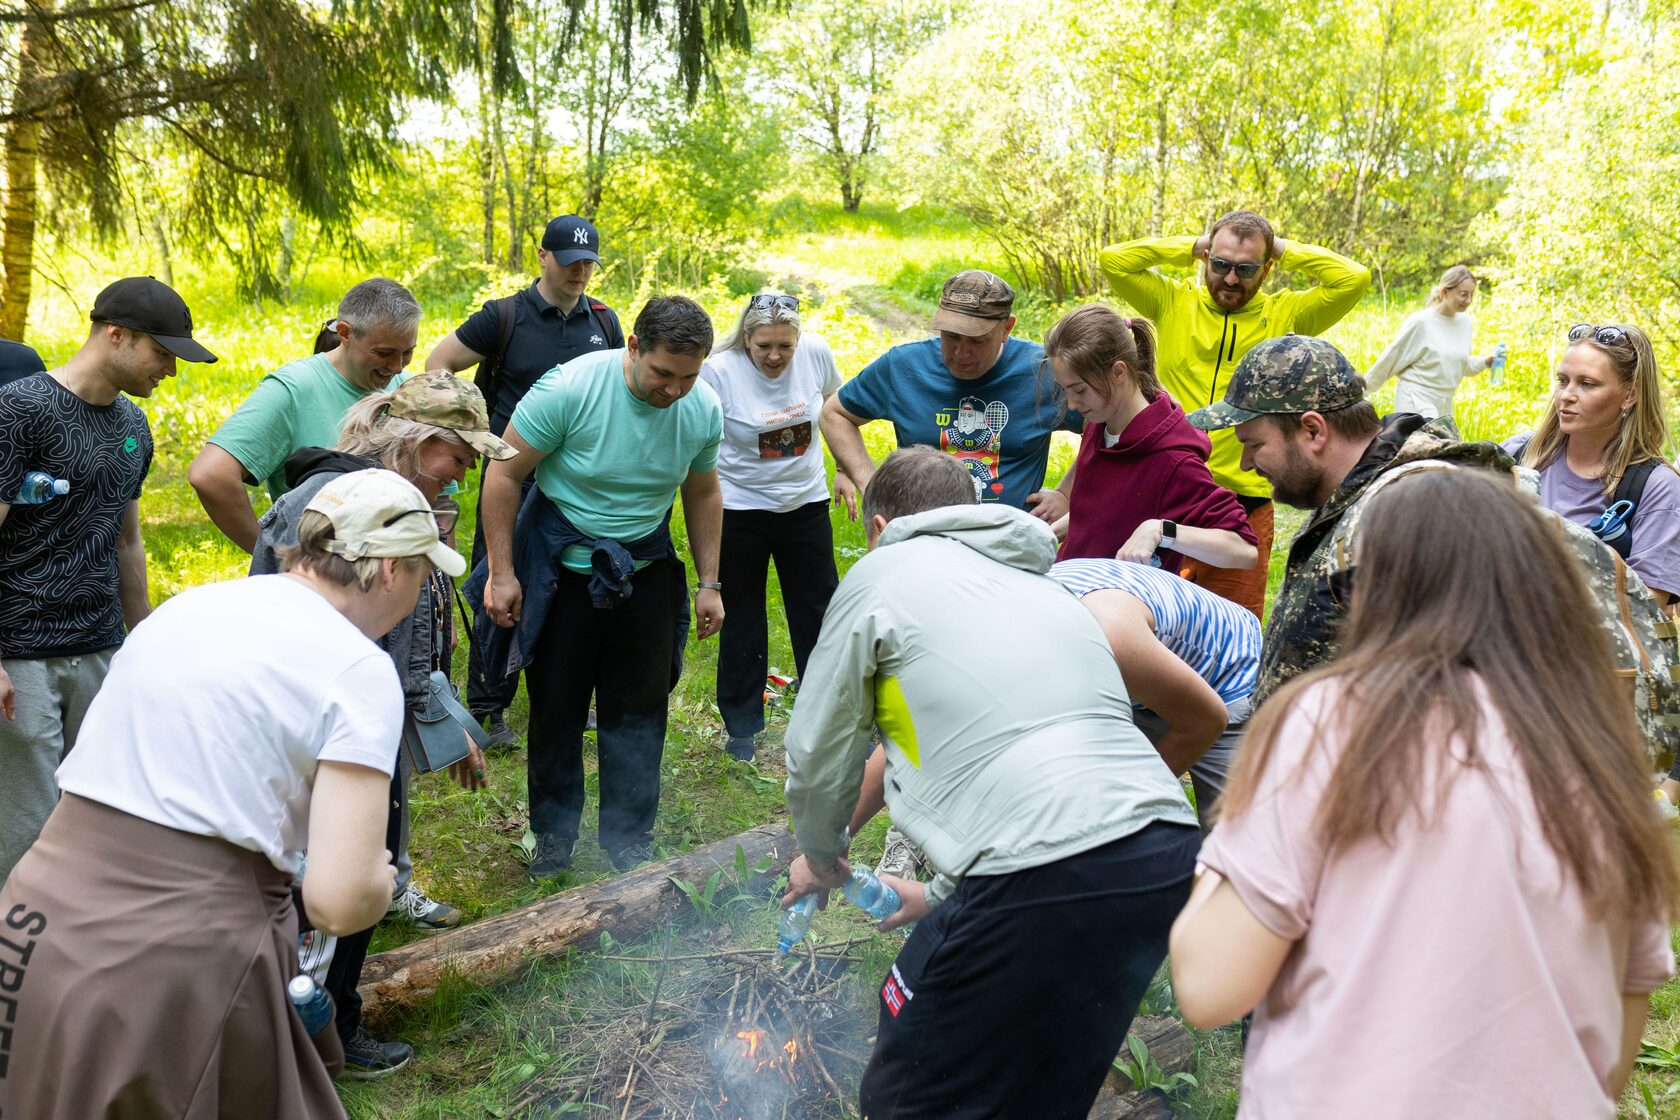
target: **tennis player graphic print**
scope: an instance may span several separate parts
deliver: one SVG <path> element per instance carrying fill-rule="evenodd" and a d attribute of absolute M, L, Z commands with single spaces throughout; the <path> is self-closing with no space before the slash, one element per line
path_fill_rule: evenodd
<path fill-rule="evenodd" d="M 979 501 L 999 501 L 1004 489 L 999 472 L 1002 434 L 1009 421 L 1009 408 L 1001 401 L 986 402 L 974 397 L 964 397 L 954 411 L 940 410 L 934 419 L 940 430 L 940 447 L 963 463 L 974 483 Z"/>

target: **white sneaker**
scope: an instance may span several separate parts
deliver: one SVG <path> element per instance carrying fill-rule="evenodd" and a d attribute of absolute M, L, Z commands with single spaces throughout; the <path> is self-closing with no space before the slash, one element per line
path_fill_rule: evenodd
<path fill-rule="evenodd" d="M 890 875 L 909 880 L 922 881 L 925 873 L 926 859 L 914 843 L 894 826 L 889 828 L 883 855 L 875 869 L 875 875 Z"/>
<path fill-rule="evenodd" d="M 436 932 L 458 926 L 463 917 L 459 910 L 446 904 L 431 899 L 412 878 L 404 891 L 393 899 L 387 911 L 386 918 L 406 917 L 423 931 Z"/>

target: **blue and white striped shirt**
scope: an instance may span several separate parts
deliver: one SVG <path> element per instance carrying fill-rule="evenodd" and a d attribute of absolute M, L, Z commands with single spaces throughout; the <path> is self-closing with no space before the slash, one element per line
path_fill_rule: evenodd
<path fill-rule="evenodd" d="M 1251 611 L 1173 574 L 1153 567 L 1110 559 L 1074 559 L 1053 564 L 1048 574 L 1079 597 L 1098 590 L 1117 589 L 1138 597 L 1154 615 L 1156 637 L 1175 655 L 1192 667 L 1228 705 L 1251 695 L 1255 687 L 1262 640 L 1260 624 Z"/>

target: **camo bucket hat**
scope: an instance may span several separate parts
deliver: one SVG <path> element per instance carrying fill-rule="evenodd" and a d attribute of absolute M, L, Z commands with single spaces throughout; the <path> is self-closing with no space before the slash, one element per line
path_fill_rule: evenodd
<path fill-rule="evenodd" d="M 1223 429 L 1269 414 L 1297 414 L 1307 412 L 1332 412 L 1363 401 L 1366 385 L 1345 356 L 1334 346 L 1320 338 L 1291 334 L 1262 341 L 1250 349 L 1239 362 L 1230 379 L 1223 400 L 1193 412 L 1187 418 L 1194 427 L 1209 431 Z"/>
<path fill-rule="evenodd" d="M 517 453 L 516 449 L 491 432 L 484 398 L 476 386 L 450 373 L 438 371 L 409 378 L 394 390 L 388 411 L 391 416 L 436 426 L 454 432 L 477 451 L 495 460 L 512 459 Z"/>

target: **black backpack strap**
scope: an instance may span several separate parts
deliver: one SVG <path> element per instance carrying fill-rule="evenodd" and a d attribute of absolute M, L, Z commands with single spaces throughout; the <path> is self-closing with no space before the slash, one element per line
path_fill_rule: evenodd
<path fill-rule="evenodd" d="M 1612 504 L 1627 500 L 1634 507 L 1627 520 L 1625 532 L 1615 540 L 1606 543 L 1625 560 L 1631 555 L 1634 524 L 1638 504 L 1651 474 L 1662 463 L 1654 457 L 1629 466 L 1620 479 L 1612 499 Z"/>
<path fill-rule="evenodd" d="M 488 403 L 493 400 L 495 381 L 504 363 L 516 324 L 516 304 L 517 294 L 491 301 L 497 310 L 498 322 L 498 335 L 495 351 L 480 362 L 474 377 L 474 383 Z"/>

